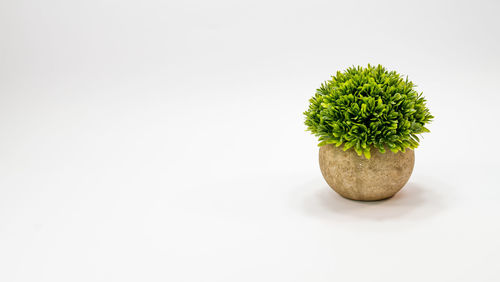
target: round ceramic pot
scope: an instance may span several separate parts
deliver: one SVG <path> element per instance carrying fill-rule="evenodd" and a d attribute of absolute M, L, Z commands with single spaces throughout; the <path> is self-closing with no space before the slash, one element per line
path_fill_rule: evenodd
<path fill-rule="evenodd" d="M 371 158 L 367 159 L 363 156 L 358 156 L 355 151 L 351 149 L 344 151 L 339 147 L 330 144 L 320 147 L 319 156 L 319 161 L 322 174 L 329 186 L 343 197 L 354 200 L 369 201 L 381 200 L 392 197 L 406 184 L 410 177 L 414 166 L 414 151 L 409 149 L 404 153 L 400 152 L 394 153 L 388 150 L 386 153 L 381 153 L 375 148 L 371 148 Z"/>

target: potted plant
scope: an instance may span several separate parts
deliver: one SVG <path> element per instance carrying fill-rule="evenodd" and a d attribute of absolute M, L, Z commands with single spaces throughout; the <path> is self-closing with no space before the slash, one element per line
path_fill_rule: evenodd
<path fill-rule="evenodd" d="M 379 200 L 391 197 L 399 191 L 407 182 L 412 172 L 414 164 L 414 150 L 419 144 L 418 134 L 430 131 L 425 127 L 433 118 L 426 106 L 426 100 L 414 89 L 415 85 L 410 81 L 394 71 L 389 71 L 380 65 L 368 67 L 351 67 L 343 72 L 338 72 L 328 81 L 324 82 L 311 99 L 308 110 L 304 112 L 306 129 L 319 138 L 319 161 L 322 174 L 329 186 L 345 198 L 366 201 Z"/>

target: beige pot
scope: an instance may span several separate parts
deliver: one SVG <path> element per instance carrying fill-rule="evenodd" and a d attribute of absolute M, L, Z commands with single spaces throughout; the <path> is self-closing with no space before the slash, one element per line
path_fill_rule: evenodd
<path fill-rule="evenodd" d="M 375 148 L 371 148 L 371 158 L 367 159 L 363 156 L 358 156 L 355 151 L 351 149 L 344 151 L 340 148 L 330 144 L 320 147 L 319 156 L 319 161 L 322 174 L 329 186 L 342 196 L 353 200 L 370 201 L 385 199 L 393 196 L 406 184 L 410 177 L 414 166 L 414 151 L 409 149 L 404 153 L 400 152 L 394 153 L 388 150 L 386 153 L 381 153 Z"/>

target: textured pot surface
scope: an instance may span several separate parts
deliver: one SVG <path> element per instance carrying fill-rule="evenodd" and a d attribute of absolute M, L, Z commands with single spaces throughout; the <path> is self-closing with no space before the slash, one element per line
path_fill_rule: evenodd
<path fill-rule="evenodd" d="M 331 188 L 344 197 L 355 200 L 370 201 L 379 200 L 391 197 L 395 194 L 406 184 L 410 177 L 414 166 L 414 151 L 409 149 L 404 153 L 400 152 L 396 153 L 389 151 L 383 154 L 378 151 L 378 149 L 372 148 L 371 153 L 371 159 L 367 159 L 363 156 L 358 156 L 354 150 L 350 150 L 344 151 L 339 147 L 330 144 L 320 147 L 319 156 L 320 167 L 324 178 Z"/>

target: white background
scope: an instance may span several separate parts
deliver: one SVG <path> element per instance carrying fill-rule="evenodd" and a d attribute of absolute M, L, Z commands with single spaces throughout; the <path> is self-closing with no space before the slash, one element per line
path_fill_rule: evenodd
<path fill-rule="evenodd" d="M 500 2 L 492 1 L 70 1 L 1 0 L 0 5 L 0 281 L 420 281 L 500 281 L 500 205 L 498 125 L 500 77 Z M 369 203 L 356 202 L 343 199 L 328 187 L 319 172 L 317 140 L 304 130 L 303 114 L 315 89 L 335 71 L 366 63 L 381 64 L 409 76 L 422 91 L 435 118 L 416 153 L 415 171 L 406 187 L 391 200 Z"/>

